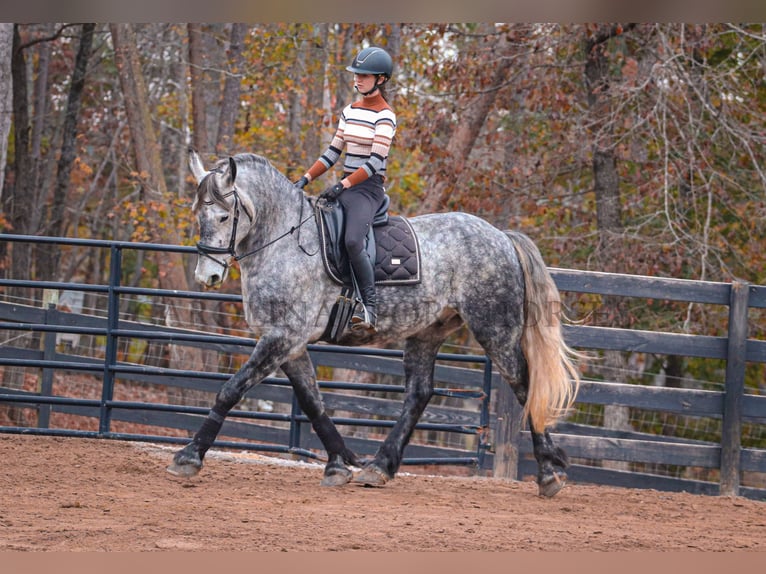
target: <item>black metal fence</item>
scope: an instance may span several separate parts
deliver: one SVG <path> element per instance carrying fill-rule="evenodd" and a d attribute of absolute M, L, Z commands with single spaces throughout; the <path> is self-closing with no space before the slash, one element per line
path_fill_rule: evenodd
<path fill-rule="evenodd" d="M 231 373 L 220 370 L 189 370 L 131 361 L 125 346 L 129 341 L 205 350 L 228 356 L 248 356 L 256 341 L 246 336 L 144 323 L 120 318 L 120 304 L 127 298 L 240 303 L 239 294 L 167 291 L 122 285 L 123 253 L 128 250 L 175 251 L 195 256 L 195 248 L 152 244 L 0 235 L 0 241 L 45 243 L 108 250 L 110 275 L 107 285 L 32 281 L 16 278 L 0 280 L 0 288 L 28 287 L 37 291 L 92 293 L 106 300 L 100 315 L 64 311 L 53 304 L 0 303 L 0 332 L 34 334 L 41 340 L 34 348 L 5 342 L 0 349 L 0 368 L 34 371 L 34 388 L 1 384 L 0 403 L 11 409 L 34 411 L 36 420 L 1 426 L 0 432 L 53 434 L 184 444 L 207 412 L 214 392 Z M 553 435 L 574 461 L 569 477 L 575 481 L 766 498 L 766 489 L 757 481 L 743 485 L 742 477 L 766 477 L 766 448 L 743 446 L 743 425 L 763 429 L 766 424 L 766 397 L 745 392 L 745 366 L 766 363 L 766 342 L 748 338 L 748 309 L 766 309 L 766 288 L 739 283 L 727 284 L 551 269 L 559 288 L 565 292 L 690 302 L 728 307 L 728 331 L 725 336 L 693 335 L 579 325 L 567 326 L 567 341 L 575 348 L 708 358 L 725 362 L 725 379 L 718 390 L 659 387 L 589 380 L 582 384 L 577 405 L 616 405 L 682 417 L 701 417 L 716 421 L 721 435 L 715 442 L 633 430 L 615 430 L 573 420 L 560 424 Z M 536 472 L 529 436 L 518 419 L 519 407 L 484 356 L 479 354 L 442 353 L 436 369 L 436 394 L 421 420 L 403 463 L 410 465 L 446 464 L 518 479 Z M 376 373 L 375 383 L 319 378 L 324 400 L 352 449 L 361 454 L 372 453 L 398 414 L 403 393 L 401 351 L 394 349 L 359 349 L 316 344 L 309 349 L 316 368 Z M 216 447 L 255 450 L 318 458 L 322 448 L 293 398 L 288 380 L 275 375 L 253 389 L 225 424 Z M 634 469 L 612 468 L 606 462 L 712 469 L 718 474 L 716 480 L 701 480 L 693 476 L 668 476 Z M 98 396 L 55 391 L 54 377 L 88 375 L 98 383 Z M 126 388 L 176 389 L 175 399 L 197 393 L 200 403 L 158 399 L 156 393 L 140 400 L 127 399 Z M 99 352 L 90 356 L 60 345 L 62 335 L 99 338 Z M 63 417 L 64 423 L 51 425 L 52 417 Z M 81 421 L 98 421 L 88 428 Z"/>
<path fill-rule="evenodd" d="M 137 339 L 160 341 L 170 345 L 213 349 L 221 353 L 249 355 L 256 342 L 253 338 L 138 323 L 119 319 L 121 297 L 149 297 L 156 300 L 183 299 L 241 302 L 241 296 L 215 292 L 175 291 L 121 286 L 123 250 L 173 251 L 196 254 L 195 248 L 149 244 L 0 235 L 0 240 L 93 247 L 109 250 L 109 284 L 101 285 L 8 279 L 0 281 L 0 286 L 52 291 L 64 290 L 97 293 L 107 298 L 103 317 L 61 311 L 54 305 L 38 307 L 16 303 L 0 303 L 0 330 L 41 333 L 41 349 L 26 349 L 5 344 L 0 351 L 0 366 L 40 369 L 39 391 L 1 388 L 0 401 L 38 411 L 36 427 L 3 426 L 0 432 L 49 434 L 177 443 L 187 442 L 189 437 L 115 431 L 113 421 L 174 429 L 188 435 L 199 427 L 199 416 L 206 415 L 214 392 L 232 373 L 204 372 L 131 363 L 118 358 L 119 342 Z M 468 404 L 466 409 L 433 405 L 424 415 L 416 429 L 422 431 L 474 436 L 472 450 L 413 444 L 402 464 L 411 465 L 452 464 L 486 468 L 491 372 L 485 357 L 480 355 L 440 353 L 437 367 L 435 397 L 456 399 Z M 253 410 L 233 410 L 220 435 L 234 440 L 218 440 L 214 446 L 293 454 L 316 459 L 321 445 L 311 431 L 293 396 L 286 377 L 270 377 L 246 395 L 246 399 L 288 405 L 287 412 L 276 413 Z M 335 391 L 351 390 L 355 393 L 402 394 L 404 385 L 319 380 L 326 406 L 336 411 L 353 412 L 364 416 L 332 417 L 337 425 L 386 428 L 393 426 L 401 401 L 359 396 L 350 398 Z M 401 351 L 394 349 L 360 349 L 326 345 L 310 345 L 309 350 L 315 366 L 352 369 L 402 378 Z M 167 386 L 207 394 L 206 406 L 127 401 L 115 398 L 115 386 L 118 381 Z M 53 376 L 55 372 L 88 373 L 100 376 L 100 398 L 57 397 L 53 392 Z M 97 358 L 58 351 L 57 336 L 64 334 L 104 337 L 103 357 Z M 98 429 L 50 428 L 50 412 L 98 419 Z M 351 437 L 349 445 L 362 454 L 374 452 L 378 441 Z M 483 370 L 460 368 L 455 364 L 479 364 Z"/>

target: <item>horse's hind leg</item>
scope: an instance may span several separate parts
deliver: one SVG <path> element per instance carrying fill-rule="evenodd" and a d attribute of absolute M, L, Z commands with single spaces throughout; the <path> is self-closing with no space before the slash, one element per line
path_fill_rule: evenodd
<path fill-rule="evenodd" d="M 346 484 L 351 480 L 353 473 L 346 465 L 361 466 L 355 454 L 346 447 L 344 441 L 333 422 L 327 414 L 317 385 L 315 373 L 309 354 L 306 352 L 298 358 L 284 363 L 281 368 L 291 382 L 300 407 L 309 419 L 315 432 L 322 443 L 328 455 L 328 461 L 324 471 L 323 486 L 338 486 Z"/>
<path fill-rule="evenodd" d="M 531 430 L 534 456 L 538 464 L 538 474 L 537 479 L 539 495 L 547 497 L 552 497 L 566 485 L 567 476 L 565 470 L 569 465 L 568 458 L 564 450 L 554 444 L 552 437 L 548 431 L 541 433 Z M 519 403 L 522 407 L 526 404 L 529 382 L 526 362 L 519 348 L 518 352 L 520 357 L 518 375 L 511 386 Z"/>
<path fill-rule="evenodd" d="M 537 479 L 539 496 L 552 497 L 560 491 L 566 483 L 567 477 L 565 470 L 569 465 L 568 457 L 563 450 L 555 445 L 547 429 L 544 433 L 531 432 L 534 454 L 538 464 L 538 474 Z"/>
<path fill-rule="evenodd" d="M 473 330 L 474 334 L 506 382 L 510 384 L 519 403 L 523 407 L 526 403 L 529 386 L 529 379 L 526 360 L 522 351 L 518 335 L 514 335 L 514 330 L 510 330 L 507 337 L 487 337 L 483 328 L 474 326 Z M 568 458 L 565 452 L 555 445 L 548 431 L 539 433 L 531 430 L 534 454 L 538 467 L 538 491 L 541 496 L 552 497 L 565 485 L 567 478 L 565 470 L 569 465 Z"/>

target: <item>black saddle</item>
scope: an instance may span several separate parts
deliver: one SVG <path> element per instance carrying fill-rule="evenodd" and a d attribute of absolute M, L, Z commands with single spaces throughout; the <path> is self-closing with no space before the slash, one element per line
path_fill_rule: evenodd
<path fill-rule="evenodd" d="M 386 285 L 414 285 L 421 281 L 420 253 L 417 238 L 409 222 L 403 216 L 389 216 L 388 209 L 390 198 L 387 194 L 375 215 L 366 239 L 366 251 L 374 263 L 375 283 Z M 353 312 L 360 299 L 355 290 L 348 259 L 343 242 L 345 214 L 340 202 L 320 202 L 315 203 L 315 210 L 320 239 L 320 249 L 326 272 L 338 284 L 342 285 L 341 291 L 330 312 L 328 322 L 320 339 L 330 343 L 336 343 L 342 340 Z"/>
<path fill-rule="evenodd" d="M 389 216 L 388 211 L 390 197 L 386 194 L 382 203 L 375 214 L 372 225 L 366 238 L 366 250 L 374 264 L 376 285 L 411 285 L 419 283 L 421 279 L 421 269 L 419 248 L 417 238 L 408 220 L 402 216 Z M 320 238 L 322 256 L 326 271 L 333 280 L 341 285 L 348 286 L 352 285 L 350 266 L 343 242 L 345 214 L 340 202 L 317 202 L 315 207 Z"/>

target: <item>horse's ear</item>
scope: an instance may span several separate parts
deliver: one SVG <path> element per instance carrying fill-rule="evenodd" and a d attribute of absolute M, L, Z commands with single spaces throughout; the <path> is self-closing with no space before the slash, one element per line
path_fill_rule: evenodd
<path fill-rule="evenodd" d="M 233 185 L 236 179 L 237 172 L 237 168 L 235 160 L 231 157 L 228 158 L 229 164 L 229 173 L 232 186 Z"/>
<path fill-rule="evenodd" d="M 197 151 L 194 148 L 190 147 L 188 149 L 189 156 L 188 161 L 190 169 L 197 182 L 198 185 L 207 174 L 208 172 L 204 167 L 202 163 L 201 159 Z"/>

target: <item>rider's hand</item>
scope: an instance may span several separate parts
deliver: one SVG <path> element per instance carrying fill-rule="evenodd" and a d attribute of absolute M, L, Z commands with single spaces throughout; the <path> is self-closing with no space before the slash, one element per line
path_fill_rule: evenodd
<path fill-rule="evenodd" d="M 346 189 L 340 181 L 332 186 L 324 190 L 320 195 L 320 199 L 324 199 L 327 201 L 332 201 L 336 200 L 339 195 Z"/>
<path fill-rule="evenodd" d="M 309 180 L 304 176 L 303 176 L 297 181 L 296 181 L 294 185 L 299 188 L 302 189 L 309 183 Z"/>

